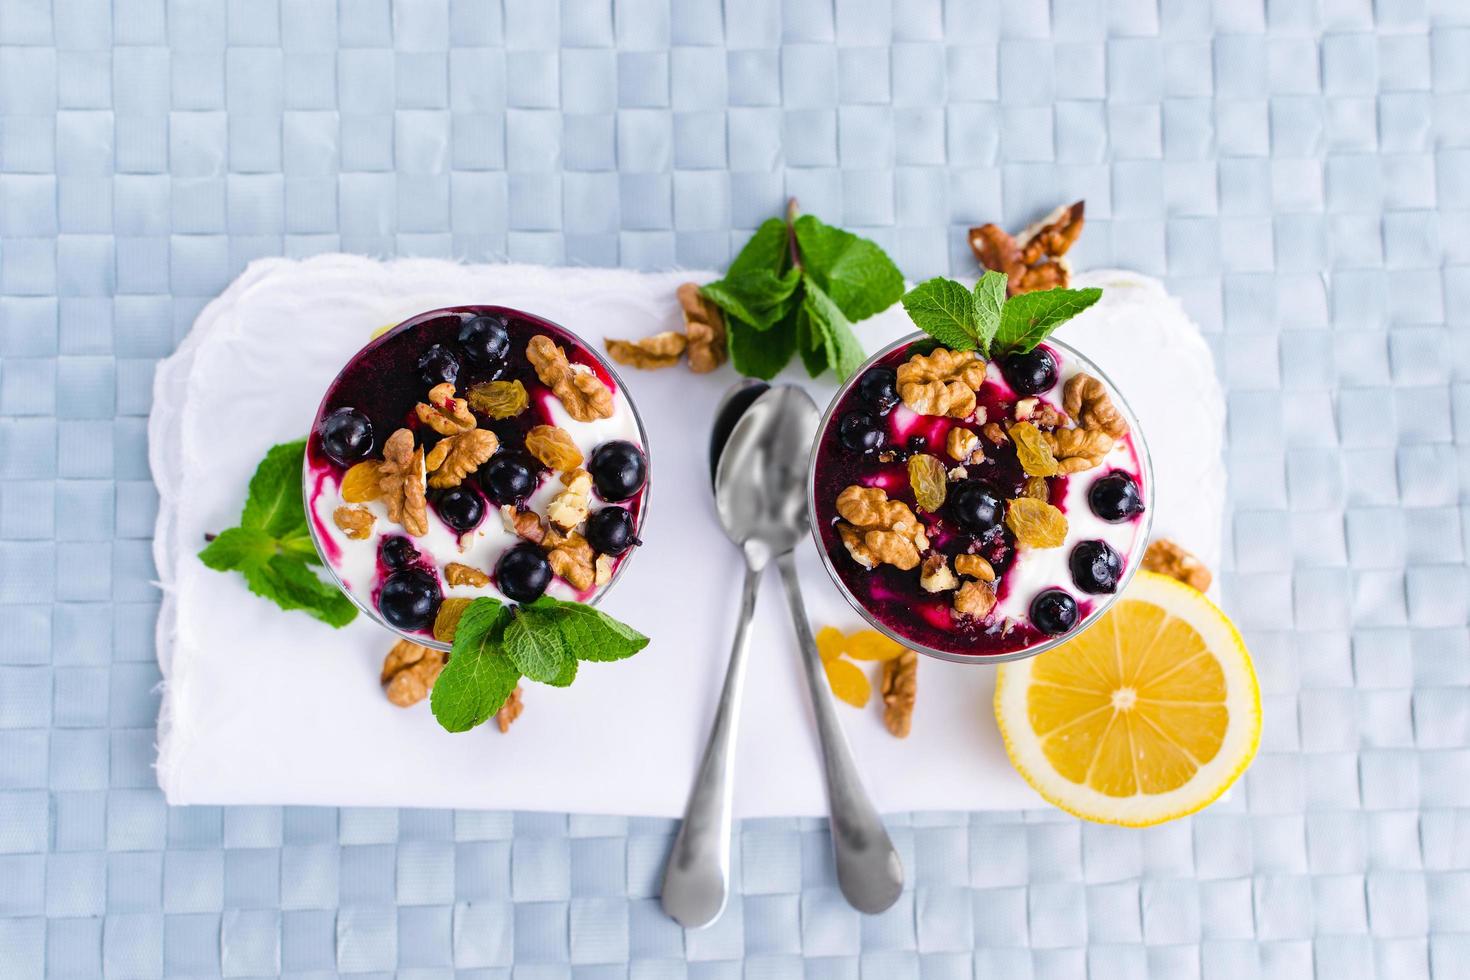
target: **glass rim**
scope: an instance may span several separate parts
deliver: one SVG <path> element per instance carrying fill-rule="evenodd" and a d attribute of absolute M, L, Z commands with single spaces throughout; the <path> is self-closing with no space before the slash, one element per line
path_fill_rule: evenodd
<path fill-rule="evenodd" d="M 824 542 L 817 517 L 816 475 L 820 444 L 838 406 L 859 378 L 878 361 L 900 348 L 935 338 L 916 330 L 888 344 L 867 358 L 837 390 L 823 414 L 810 455 L 807 477 L 807 503 L 811 517 L 811 532 L 824 568 L 844 599 L 872 628 L 908 649 L 938 660 L 969 665 L 991 665 L 1030 658 L 1074 639 L 1093 626 L 1124 592 L 1138 569 L 1151 532 L 1154 512 L 1155 481 L 1150 452 L 1136 415 L 1116 384 L 1086 355 L 1064 341 L 1049 336 L 1043 343 L 1069 353 L 1108 387 L 1111 398 L 1129 422 L 1135 452 L 1139 459 L 1144 480 L 1145 507 L 1139 533 L 1130 549 L 1122 576 L 1114 593 L 1095 596 L 1094 607 L 1075 629 L 1019 650 L 992 654 L 980 653 L 966 654 L 929 647 L 894 630 L 878 619 L 851 591 L 836 568 Z"/>
<path fill-rule="evenodd" d="M 461 306 L 443 307 L 415 314 L 376 336 L 347 359 L 329 384 L 308 431 L 308 442 L 322 418 L 327 395 L 345 370 L 360 357 L 389 338 L 436 317 L 472 310 L 516 316 L 545 323 L 578 341 L 579 346 L 591 355 L 613 380 L 630 408 L 638 433 L 645 460 L 646 477 L 639 501 L 639 511 L 635 535 L 644 527 L 647 520 L 653 480 L 653 465 L 647 430 L 636 402 L 626 384 L 610 362 L 580 335 L 558 322 L 537 314 L 511 307 L 487 304 L 466 304 Z M 377 608 L 345 586 L 338 572 L 326 556 L 311 509 L 311 471 L 309 453 L 304 453 L 302 463 L 302 494 L 311 540 L 333 585 L 360 611 L 377 624 L 401 639 L 444 652 L 451 651 L 451 645 L 428 634 L 408 632 L 388 623 Z M 636 545 L 618 564 L 609 581 L 598 590 L 586 604 L 594 607 L 619 582 L 637 550 Z M 499 513 L 488 498 L 486 520 Z M 499 601 L 516 605 L 502 594 Z"/>

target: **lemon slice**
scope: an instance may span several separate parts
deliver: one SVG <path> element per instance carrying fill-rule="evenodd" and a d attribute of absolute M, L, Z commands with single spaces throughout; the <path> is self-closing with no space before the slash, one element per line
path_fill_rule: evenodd
<path fill-rule="evenodd" d="M 1140 571 L 1114 606 L 1085 632 L 1043 655 L 999 666 L 994 705 L 1005 747 L 1017 771 L 1049 802 L 1082 819 L 1129 826 L 1148 826 L 1187 815 L 1211 803 L 1233 784 L 1256 754 L 1261 728 L 1260 690 L 1247 649 L 1231 621 L 1201 593 L 1167 576 Z"/>

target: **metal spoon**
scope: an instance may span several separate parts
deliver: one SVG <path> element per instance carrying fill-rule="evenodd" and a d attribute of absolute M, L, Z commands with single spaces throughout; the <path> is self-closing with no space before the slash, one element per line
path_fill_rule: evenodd
<path fill-rule="evenodd" d="M 740 547 L 746 566 L 740 609 L 725 680 L 701 762 L 665 872 L 661 900 L 664 911 L 687 929 L 710 925 L 721 913 L 728 898 L 731 843 L 732 799 L 736 729 L 743 692 L 749 633 L 761 577 L 773 554 L 756 533 L 765 523 L 762 515 L 778 487 L 772 487 L 768 439 L 743 436 L 736 449 L 740 459 L 722 467 L 726 447 L 751 406 L 769 387 L 763 383 L 749 380 L 730 389 L 717 410 L 711 439 L 710 458 L 717 513 L 728 537 Z"/>
<path fill-rule="evenodd" d="M 863 912 L 878 913 L 895 902 L 902 888 L 902 867 L 888 835 L 864 791 L 838 721 L 799 592 L 790 553 L 806 533 L 808 521 L 804 490 L 805 463 L 818 423 L 819 411 L 806 393 L 786 385 L 751 397 L 751 382 L 730 391 L 720 409 L 712 443 L 717 509 L 728 535 L 741 547 L 748 563 L 741 617 L 716 719 L 664 880 L 663 907 L 678 922 L 689 927 L 705 926 L 719 916 L 728 894 L 734 730 L 743 683 L 747 630 L 762 570 L 773 558 L 782 572 L 788 601 L 801 645 L 824 758 L 839 885 L 851 904 Z M 723 424 L 745 404 L 750 408 L 727 430 Z M 720 441 L 728 431 L 728 445 L 721 452 Z"/>

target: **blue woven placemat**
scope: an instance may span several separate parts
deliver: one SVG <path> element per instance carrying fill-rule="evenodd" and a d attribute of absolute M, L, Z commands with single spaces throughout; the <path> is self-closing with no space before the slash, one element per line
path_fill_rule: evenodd
<path fill-rule="evenodd" d="M 2 0 L 0 14 L 0 978 L 378 975 L 661 980 L 665 978 L 1258 977 L 1470 977 L 1470 580 L 1465 563 L 1470 289 L 1470 8 L 1456 0 L 1062 0 L 1006 3 L 927 0 L 398 0 Z M 170 352 L 202 305 L 255 256 L 334 250 L 642 267 L 715 266 L 791 193 L 809 210 L 880 240 L 912 278 L 974 270 L 962 232 L 973 221 L 1019 225 L 1060 201 L 1085 196 L 1089 217 L 1077 264 L 1126 266 L 1163 276 L 1210 335 L 1230 394 L 1231 543 L 1224 592 L 1255 653 L 1267 703 L 1263 752 L 1231 799 L 1192 819 L 1141 833 L 1080 824 L 1056 813 L 912 815 L 894 827 L 913 883 L 891 913 L 863 920 L 839 900 L 820 822 L 748 822 L 737 837 L 738 894 L 714 929 L 686 935 L 659 913 L 655 891 L 672 824 L 609 818 L 410 811 L 165 808 L 150 773 L 156 694 L 149 536 L 156 507 L 143 438 L 154 360 Z"/>

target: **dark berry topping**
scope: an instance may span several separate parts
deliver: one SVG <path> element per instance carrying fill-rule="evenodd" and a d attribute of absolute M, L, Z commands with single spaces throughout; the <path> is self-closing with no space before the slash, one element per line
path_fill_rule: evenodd
<path fill-rule="evenodd" d="M 496 583 L 500 591 L 511 600 L 524 603 L 534 601 L 544 593 L 552 578 L 552 570 L 545 556 L 539 548 L 526 542 L 507 551 L 500 557 L 495 570 Z"/>
<path fill-rule="evenodd" d="M 440 589 L 435 577 L 421 570 L 408 570 L 394 573 L 388 577 L 381 590 L 378 602 L 380 611 L 386 621 L 393 626 L 406 631 L 419 630 L 427 626 L 431 620 L 440 601 Z"/>
<path fill-rule="evenodd" d="M 435 501 L 435 507 L 443 521 L 456 531 L 463 532 L 471 530 L 478 526 L 484 515 L 484 505 L 483 498 L 469 486 L 462 485 L 443 491 Z"/>
<path fill-rule="evenodd" d="M 629 441 L 616 440 L 601 444 L 593 452 L 588 462 L 588 468 L 600 497 L 607 502 L 618 502 L 629 499 L 640 491 L 646 480 L 646 460 L 641 450 Z"/>
<path fill-rule="evenodd" d="M 380 558 L 386 567 L 393 570 L 400 570 L 408 567 L 418 560 L 419 553 L 409 538 L 401 536 L 393 536 L 383 539 L 380 545 Z"/>
<path fill-rule="evenodd" d="M 1003 516 L 1003 500 L 994 487 L 979 481 L 964 481 L 953 487 L 949 493 L 948 506 L 951 517 L 963 530 L 976 535 L 984 534 L 999 524 Z"/>
<path fill-rule="evenodd" d="M 896 388 L 896 373 L 894 369 L 882 366 L 871 368 L 857 381 L 856 388 L 861 399 L 881 415 L 887 414 L 901 400 Z"/>
<path fill-rule="evenodd" d="M 374 447 L 372 424 L 366 415 L 356 409 L 344 407 L 336 410 L 327 415 L 319 425 L 322 450 L 334 461 L 343 466 L 348 466 L 368 455 Z"/>
<path fill-rule="evenodd" d="M 1048 589 L 1038 594 L 1033 600 L 1030 607 L 1030 615 L 1033 625 L 1042 632 L 1051 635 L 1063 634 L 1074 628 L 1079 618 L 1079 612 L 1076 600 L 1066 592 L 1059 589 Z"/>
<path fill-rule="evenodd" d="M 1144 509 L 1140 488 L 1131 475 L 1122 471 L 1114 471 L 1097 479 L 1089 490 L 1089 503 L 1093 513 L 1103 520 L 1112 523 L 1121 523 L 1141 514 Z"/>
<path fill-rule="evenodd" d="M 638 542 L 634 535 L 634 522 L 632 512 L 620 507 L 608 506 L 593 512 L 587 520 L 585 538 L 596 552 L 616 556 L 621 555 Z"/>
<path fill-rule="evenodd" d="M 1028 352 L 1009 355 L 1001 361 L 1000 366 L 1003 375 L 1014 391 L 1023 396 L 1034 395 L 1049 389 L 1057 382 L 1057 364 L 1051 353 L 1041 346 Z"/>
<path fill-rule="evenodd" d="M 846 448 L 855 452 L 864 453 L 875 451 L 882 448 L 886 444 L 887 434 L 879 418 L 869 413 L 855 411 L 844 415 L 839 422 L 839 439 Z"/>
<path fill-rule="evenodd" d="M 1107 542 L 1099 540 L 1082 541 L 1074 547 L 1069 557 L 1069 564 L 1075 585 L 1083 592 L 1091 594 L 1110 594 L 1116 591 L 1123 572 L 1123 559 Z"/>
<path fill-rule="evenodd" d="M 458 342 L 468 358 L 478 364 L 489 365 L 500 363 L 509 351 L 510 340 L 505 321 L 497 316 L 486 315 L 472 318 L 464 323 L 458 334 Z"/>
<path fill-rule="evenodd" d="M 420 358 L 417 365 L 424 382 L 431 387 L 447 382 L 452 384 L 456 382 L 460 368 L 459 358 L 450 350 L 441 344 L 434 344 Z"/>
<path fill-rule="evenodd" d="M 492 501 L 499 505 L 518 505 L 535 492 L 538 482 L 535 472 L 526 462 L 513 455 L 496 454 L 480 471 L 481 484 Z"/>

